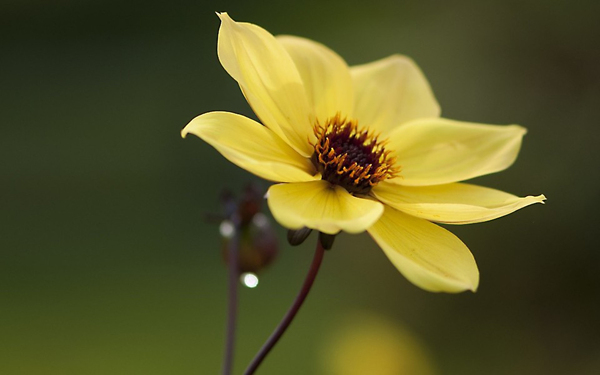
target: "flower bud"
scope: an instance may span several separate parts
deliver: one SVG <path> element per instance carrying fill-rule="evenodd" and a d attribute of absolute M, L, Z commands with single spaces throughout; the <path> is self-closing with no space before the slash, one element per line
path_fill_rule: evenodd
<path fill-rule="evenodd" d="M 305 227 L 302 228 L 297 230 L 291 230 L 293 229 L 288 230 L 287 235 L 287 239 L 291 246 L 297 246 L 303 243 L 310 234 L 312 231 L 312 229 Z"/>
<path fill-rule="evenodd" d="M 227 219 L 221 223 L 220 229 L 223 239 L 222 255 L 227 264 L 229 256 L 228 249 L 231 241 L 238 230 L 239 242 L 238 254 L 239 264 L 238 270 L 240 274 L 247 273 L 258 273 L 269 265 L 276 257 L 278 253 L 278 244 L 276 235 L 271 225 L 269 218 L 261 212 L 263 196 L 254 185 L 247 185 L 240 199 L 236 201 L 232 194 L 227 193 L 223 195 L 223 206 Z"/>

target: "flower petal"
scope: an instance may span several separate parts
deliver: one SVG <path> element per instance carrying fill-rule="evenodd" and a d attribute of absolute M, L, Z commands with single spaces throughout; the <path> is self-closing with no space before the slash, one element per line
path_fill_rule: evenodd
<path fill-rule="evenodd" d="M 383 250 L 392 263 L 409 281 L 426 290 L 434 292 L 447 292 L 454 293 L 469 290 L 476 291 L 479 281 L 479 271 L 472 255 L 466 246 L 456 236 L 444 229 L 425 220 L 413 217 L 386 206 L 384 213 L 379 221 L 368 230 L 370 234 Z"/>
<path fill-rule="evenodd" d="M 314 115 L 309 107 L 303 83 L 299 73 L 289 55 L 271 34 L 258 26 L 252 24 L 235 22 L 225 13 L 220 13 L 221 24 L 218 40 L 218 53 L 222 66 L 240 85 L 246 98 L 261 121 L 283 139 L 298 152 L 307 157 L 311 155 L 312 149 L 307 140 L 312 133 L 312 122 Z"/>
<path fill-rule="evenodd" d="M 330 234 L 335 234 L 342 230 L 351 233 L 358 233 L 365 230 L 378 220 L 383 211 L 383 205 L 377 201 L 355 197 L 348 193 L 345 189 L 322 180 L 308 182 L 273 185 L 268 192 L 268 202 L 270 210 L 277 221 L 284 226 L 291 229 L 306 227 Z"/>
<path fill-rule="evenodd" d="M 384 133 L 388 132 L 402 124 L 408 121 L 419 118 L 438 117 L 440 113 L 440 108 L 425 77 L 419 68 L 410 58 L 399 55 L 394 55 L 387 58 L 370 63 L 351 67 L 351 72 L 354 83 L 355 93 L 355 117 L 364 125 L 375 128 Z"/>
<path fill-rule="evenodd" d="M 347 63 L 337 54 L 322 44 L 303 38 L 284 35 L 276 38 L 288 52 L 296 66 L 304 84 L 309 104 L 315 111 L 317 118 L 322 121 L 334 116 L 339 112 L 342 116 L 352 116 L 353 94 L 352 81 Z"/>
<path fill-rule="evenodd" d="M 389 149 L 394 151 L 401 169 L 400 176 L 387 181 L 403 185 L 421 186 L 442 184 L 464 180 L 506 169 L 515 161 L 521 145 L 522 138 L 527 130 L 517 125 L 501 126 L 461 122 L 438 118 L 411 121 L 390 134 L 389 141 Z"/>
<path fill-rule="evenodd" d="M 258 123 L 243 116 L 227 112 L 211 112 L 199 116 L 192 120 L 181 132 L 183 137 L 191 133 L 201 138 L 214 147 L 224 156 L 233 163 L 246 170 L 268 180 L 280 182 L 289 182 L 314 180 L 316 172 L 310 160 L 300 155 L 289 146 L 270 130 Z"/>
<path fill-rule="evenodd" d="M 544 195 L 536 196 L 518 197 L 508 193 L 493 189 L 469 184 L 459 183 L 420 187 L 404 186 L 382 182 L 375 187 L 372 191 L 376 198 L 392 207 L 411 215 L 432 221 L 450 224 L 465 224 L 489 221 L 509 214 L 519 209 L 535 203 L 542 203 L 546 199 Z"/>

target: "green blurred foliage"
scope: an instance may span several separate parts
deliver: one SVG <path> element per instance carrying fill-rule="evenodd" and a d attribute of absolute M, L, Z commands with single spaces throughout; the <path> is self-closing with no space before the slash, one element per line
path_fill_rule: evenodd
<path fill-rule="evenodd" d="M 412 1 L 374 0 L 355 4 L 343 1 L 265 2 L 238 1 L 205 3 L 200 1 L 5 0 L 0 3 L 0 107 L 0 191 L 0 374 L 80 375 L 109 374 L 215 374 L 220 370 L 225 320 L 226 269 L 222 263 L 217 226 L 205 222 L 205 213 L 219 211 L 217 198 L 222 188 L 240 189 L 246 182 L 259 180 L 231 164 L 198 138 L 181 139 L 178 132 L 193 117 L 209 110 L 226 110 L 253 116 L 234 81 L 222 70 L 215 55 L 218 20 L 213 11 L 228 11 L 235 20 L 254 22 L 273 32 L 306 36 L 334 48 L 351 64 L 364 63 L 398 52 L 414 57 L 427 76 L 447 118 L 488 123 L 520 123 L 529 129 L 518 162 L 506 172 L 477 179 L 477 183 L 522 195 L 545 193 L 549 201 L 490 223 L 450 228 L 473 250 L 481 271 L 481 285 L 477 294 L 445 295 L 421 291 L 404 280 L 367 235 L 342 235 L 327 256 L 314 289 L 297 320 L 262 367 L 260 374 L 324 374 L 320 349 L 335 333 L 335 321 L 356 309 L 376 312 L 406 325 L 417 336 L 442 374 L 600 374 L 600 299 L 598 227 L 600 181 L 598 169 L 600 70 L 598 3 L 594 1 Z M 305 245 L 293 249 L 283 244 L 279 259 L 261 278 L 259 288 L 242 290 L 236 367 L 238 374 L 264 341 L 295 295 L 311 259 L 313 235 Z"/>

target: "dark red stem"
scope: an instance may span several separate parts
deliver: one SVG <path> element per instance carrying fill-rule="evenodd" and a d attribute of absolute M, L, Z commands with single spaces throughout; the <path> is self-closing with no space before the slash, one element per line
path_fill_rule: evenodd
<path fill-rule="evenodd" d="M 324 249 L 320 240 L 317 240 L 317 245 L 310 269 L 305 279 L 301 289 L 293 303 L 284 317 L 252 361 L 244 373 L 244 375 L 252 375 L 279 340 L 289 326 L 301 307 L 311 288 L 321 265 L 324 253 Z"/>

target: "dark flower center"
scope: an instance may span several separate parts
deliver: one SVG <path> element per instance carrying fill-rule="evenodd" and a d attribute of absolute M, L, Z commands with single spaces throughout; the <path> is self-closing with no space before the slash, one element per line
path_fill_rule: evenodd
<path fill-rule="evenodd" d="M 391 152 L 385 150 L 385 142 L 380 142 L 377 136 L 365 129 L 359 129 L 357 121 L 344 119 L 339 114 L 329 119 L 323 124 L 317 123 L 313 129 L 317 140 L 314 146 L 315 151 L 310 159 L 322 175 L 322 179 L 334 184 L 342 186 L 351 193 L 363 195 L 369 193 L 373 186 L 381 181 L 395 176 L 399 171 L 395 165 L 395 158 L 390 156 Z"/>

